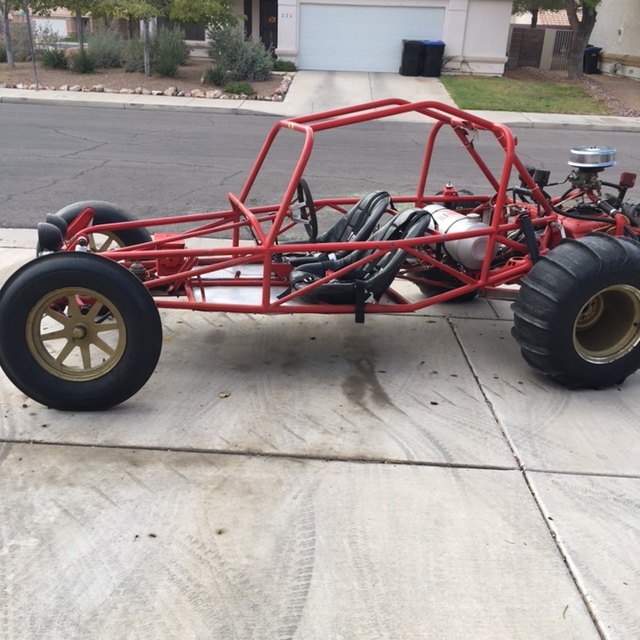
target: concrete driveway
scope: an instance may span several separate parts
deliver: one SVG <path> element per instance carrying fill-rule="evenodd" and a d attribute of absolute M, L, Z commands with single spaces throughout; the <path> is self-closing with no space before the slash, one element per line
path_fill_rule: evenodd
<path fill-rule="evenodd" d="M 349 317 L 281 317 L 163 312 L 164 346 L 159 367 L 143 390 L 128 402 L 108 412 L 73 414 L 44 409 L 20 393 L 0 374 L 0 636 L 4 639 L 285 639 L 566 639 L 640 638 L 640 375 L 631 376 L 623 386 L 604 391 L 567 391 L 527 368 L 512 337 L 509 304 L 479 300 L 441 306 L 407 317 L 374 316 L 359 326 Z M 33 254 L 34 232 L 1 231 L 0 282 Z"/>

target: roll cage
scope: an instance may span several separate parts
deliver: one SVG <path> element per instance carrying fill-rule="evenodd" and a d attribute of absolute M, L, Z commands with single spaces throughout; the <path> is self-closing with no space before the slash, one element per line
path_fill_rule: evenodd
<path fill-rule="evenodd" d="M 272 127 L 238 196 L 229 193 L 230 208 L 226 210 L 99 225 L 93 224 L 93 210 L 88 206 L 69 226 L 62 249 L 68 251 L 80 249 L 90 234 L 114 234 L 131 228 L 161 229 L 149 242 L 106 250 L 102 255 L 130 268 L 136 265 L 144 283 L 160 308 L 268 314 L 297 313 L 354 313 L 356 306 L 305 301 L 305 291 L 290 290 L 291 256 L 365 250 L 363 257 L 336 272 L 331 272 L 308 286 L 312 289 L 355 272 L 387 252 L 402 249 L 407 259 L 397 274 L 397 282 L 424 283 L 424 273 L 437 270 L 450 282 L 448 287 L 429 297 L 410 295 L 393 285 L 379 301 L 367 301 L 364 313 L 407 313 L 474 292 L 499 296 L 503 285 L 517 284 L 539 257 L 558 245 L 565 235 L 558 211 L 559 198 L 549 198 L 516 154 L 517 141 L 508 127 L 446 105 L 429 101 L 413 103 L 398 99 L 389 99 L 310 115 L 280 120 Z M 326 131 L 409 113 L 421 114 L 432 126 L 426 140 L 415 193 L 391 194 L 396 208 L 455 205 L 462 215 L 476 214 L 484 224 L 466 230 L 444 232 L 433 223 L 421 237 L 378 241 L 316 243 L 312 240 L 282 240 L 295 224 L 291 205 L 312 153 L 316 136 Z M 427 179 L 433 163 L 436 140 L 445 127 L 452 131 L 489 183 L 488 193 L 465 195 L 448 186 L 438 195 L 426 194 Z M 251 206 L 247 205 L 276 139 L 294 133 L 304 136 L 297 162 L 279 204 Z M 480 267 L 470 269 L 449 258 L 446 249 L 452 242 L 486 236 L 486 246 Z M 500 170 L 494 174 L 478 152 L 473 140 L 479 132 L 489 132 L 504 154 Z M 316 211 L 344 214 L 359 198 L 332 197 L 315 200 Z M 620 236 L 623 232 L 623 221 L 613 218 L 591 225 Z M 598 194 L 576 190 L 561 197 L 594 200 Z M 509 188 L 514 170 L 520 181 L 519 196 Z M 166 227 L 195 225 L 188 230 L 167 234 Z M 207 238 L 203 246 L 188 246 L 195 238 Z"/>

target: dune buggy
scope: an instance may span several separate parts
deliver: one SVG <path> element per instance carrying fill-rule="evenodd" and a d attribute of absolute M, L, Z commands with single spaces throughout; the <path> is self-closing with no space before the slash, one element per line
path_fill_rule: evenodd
<path fill-rule="evenodd" d="M 550 196 L 549 172 L 525 166 L 516 154 L 516 139 L 507 127 L 442 104 L 391 99 L 280 121 L 272 127 L 239 195 L 230 194 L 228 210 L 136 221 L 116 206 L 103 202 L 78 202 L 50 215 L 38 226 L 38 257 L 13 273 L 0 292 L 0 364 L 11 381 L 26 394 L 46 406 L 63 409 L 103 409 L 125 401 L 143 386 L 156 367 L 163 341 L 158 308 L 257 314 L 351 314 L 358 323 L 373 314 L 406 314 L 438 303 L 478 296 L 515 299 L 513 333 L 528 364 L 564 385 L 597 388 L 620 383 L 640 366 L 640 201 L 625 198 L 636 176 L 623 172 L 618 182 L 603 182 L 600 172 L 615 164 L 615 150 L 604 146 L 572 148 L 562 194 Z M 358 196 L 314 199 L 304 176 L 317 136 L 327 131 L 410 112 L 421 114 L 430 126 L 416 169 L 417 187 L 409 194 L 376 191 Z M 444 129 L 457 138 L 488 186 L 483 193 L 472 193 L 448 183 L 426 188 L 438 137 Z M 275 204 L 252 204 L 251 194 L 277 138 L 298 134 L 301 147 L 280 201 Z M 474 143 L 481 132 L 501 152 L 498 168 L 492 171 Z"/>

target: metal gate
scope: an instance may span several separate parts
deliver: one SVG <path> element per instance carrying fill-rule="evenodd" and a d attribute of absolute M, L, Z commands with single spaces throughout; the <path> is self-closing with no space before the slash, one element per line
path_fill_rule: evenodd
<path fill-rule="evenodd" d="M 556 31 L 551 64 L 551 70 L 568 70 L 568 55 L 573 33 L 572 30 L 563 29 L 559 29 Z"/>

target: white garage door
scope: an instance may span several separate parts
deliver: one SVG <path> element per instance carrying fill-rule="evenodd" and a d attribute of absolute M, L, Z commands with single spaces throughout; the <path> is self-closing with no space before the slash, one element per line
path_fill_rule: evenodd
<path fill-rule="evenodd" d="M 306 4 L 300 4 L 299 68 L 315 70 L 398 72 L 401 63 L 402 49 L 402 40 L 441 40 L 445 8 L 383 7 Z"/>

